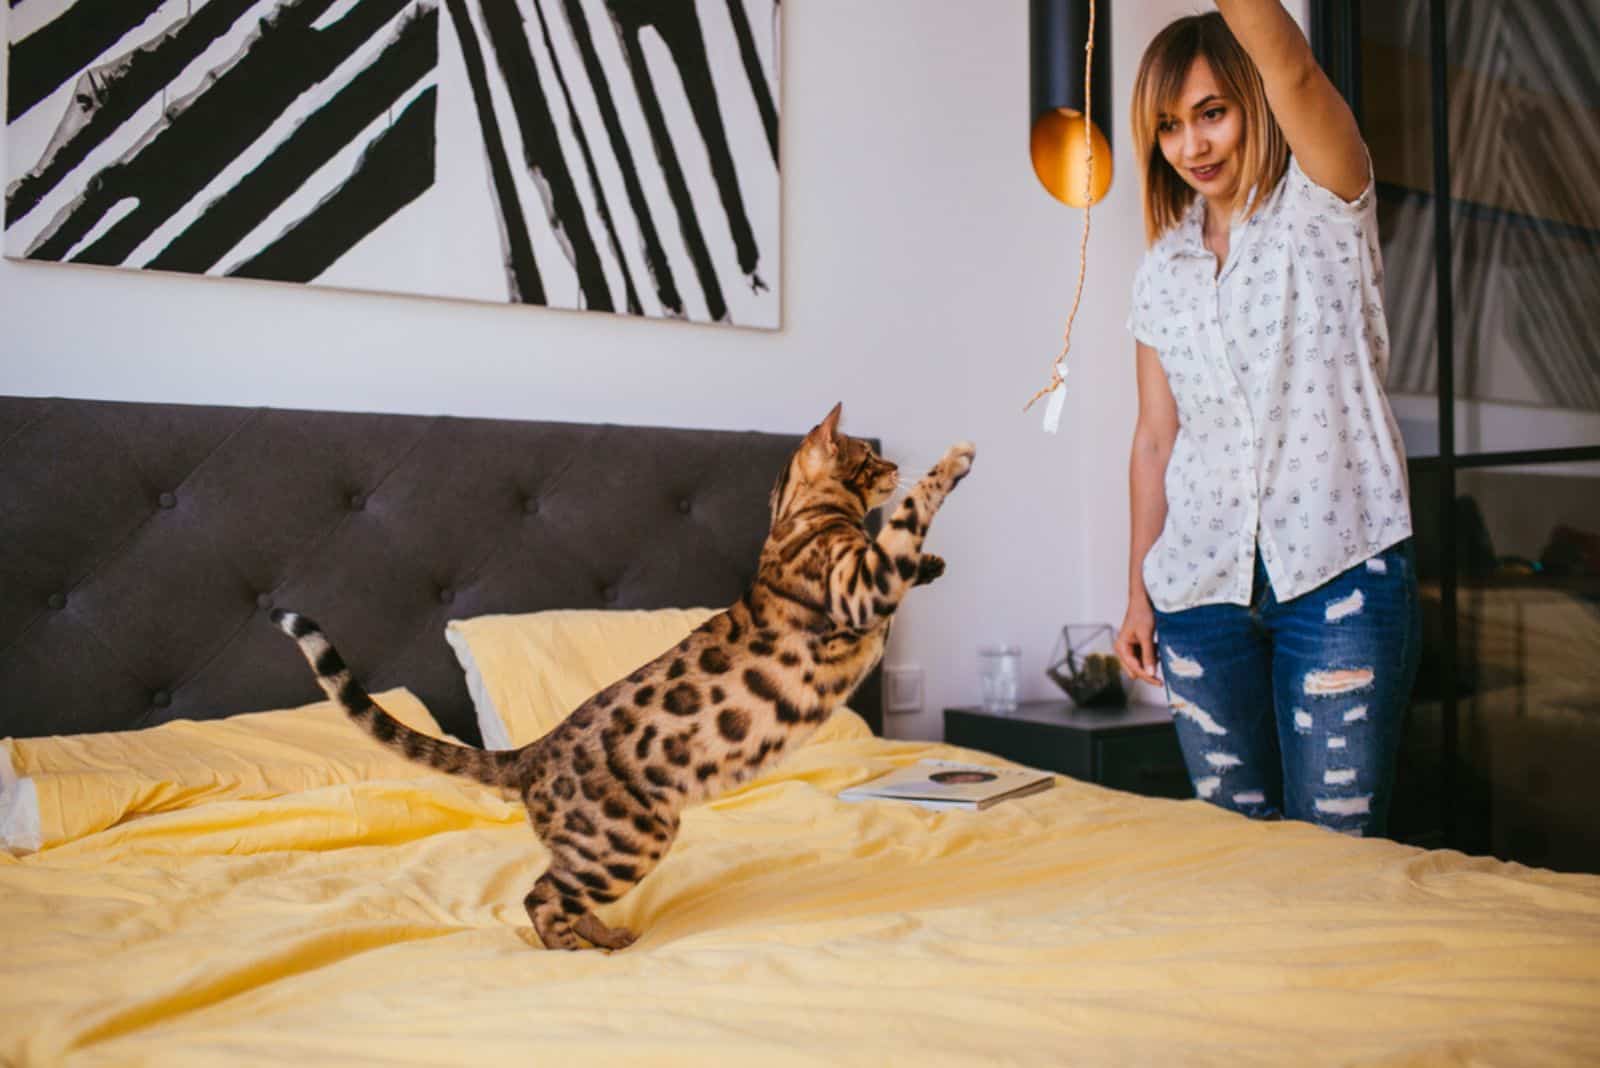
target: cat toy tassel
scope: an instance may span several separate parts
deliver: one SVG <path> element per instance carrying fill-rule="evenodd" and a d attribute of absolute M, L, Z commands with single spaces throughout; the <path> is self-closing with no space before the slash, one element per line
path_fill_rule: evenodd
<path fill-rule="evenodd" d="M 1045 432 L 1053 434 L 1057 432 L 1066 394 L 1066 384 L 1065 379 L 1068 369 L 1064 363 L 1058 363 L 1053 376 L 1053 385 L 1049 393 L 1042 426 Z"/>
<path fill-rule="evenodd" d="M 1063 348 L 1053 363 L 1049 383 L 1033 395 L 1024 407 L 1024 413 L 1040 398 L 1048 396 L 1042 427 L 1046 433 L 1054 434 L 1058 431 L 1066 394 L 1067 358 L 1073 324 L 1080 305 L 1085 280 L 1087 244 L 1090 230 L 1090 212 L 1092 199 L 1094 163 L 1091 116 L 1093 55 L 1096 6 L 1095 0 L 1089 0 L 1088 9 L 1089 14 L 1085 56 L 1083 124 L 1085 157 L 1084 214 L 1079 254 L 1079 268 L 1075 294 L 1066 324 Z"/>

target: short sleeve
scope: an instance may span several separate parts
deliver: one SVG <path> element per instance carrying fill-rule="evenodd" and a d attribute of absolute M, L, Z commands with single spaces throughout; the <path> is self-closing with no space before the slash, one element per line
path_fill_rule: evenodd
<path fill-rule="evenodd" d="M 1349 217 L 1362 217 L 1373 207 L 1375 186 L 1370 154 L 1367 154 L 1367 182 L 1362 192 L 1355 200 L 1349 201 L 1313 181 L 1302 169 L 1296 156 L 1291 154 L 1285 178 L 1287 185 L 1286 192 L 1298 215 L 1306 215 L 1328 213 Z"/>
<path fill-rule="evenodd" d="M 1135 273 L 1128 316 L 1125 325 L 1138 342 L 1153 347 L 1158 347 L 1154 327 L 1154 313 L 1152 295 L 1154 287 L 1152 282 L 1153 260 L 1147 253 Z"/>

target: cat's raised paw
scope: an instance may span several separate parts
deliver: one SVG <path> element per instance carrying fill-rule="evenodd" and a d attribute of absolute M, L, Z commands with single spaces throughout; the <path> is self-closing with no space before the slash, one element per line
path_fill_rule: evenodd
<path fill-rule="evenodd" d="M 928 585 L 944 574 L 946 565 L 942 558 L 934 554 L 925 553 L 920 557 L 914 585 Z"/>
<path fill-rule="evenodd" d="M 963 441 L 951 446 L 945 457 L 945 461 L 949 468 L 951 477 L 958 483 L 969 472 L 976 454 L 976 448 L 974 444 L 968 441 Z"/>

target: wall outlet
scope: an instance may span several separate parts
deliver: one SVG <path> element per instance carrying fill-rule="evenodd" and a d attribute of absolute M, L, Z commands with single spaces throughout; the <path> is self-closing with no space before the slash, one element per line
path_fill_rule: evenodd
<path fill-rule="evenodd" d="M 924 696 L 924 672 L 920 667 L 913 665 L 898 665 L 884 667 L 885 696 L 884 702 L 886 711 L 894 713 L 919 712 L 923 710 Z"/>

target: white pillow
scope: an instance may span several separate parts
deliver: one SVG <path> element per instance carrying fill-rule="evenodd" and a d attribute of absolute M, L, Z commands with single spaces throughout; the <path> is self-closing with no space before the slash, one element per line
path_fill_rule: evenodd
<path fill-rule="evenodd" d="M 9 744 L 0 746 L 0 847 L 22 852 L 33 852 L 40 848 L 42 840 L 41 818 L 36 785 L 31 776 L 18 778 Z"/>

